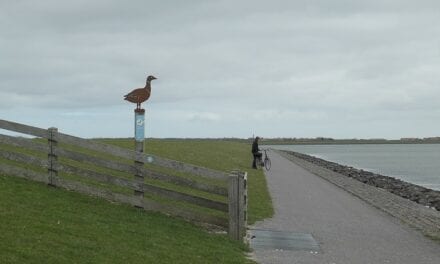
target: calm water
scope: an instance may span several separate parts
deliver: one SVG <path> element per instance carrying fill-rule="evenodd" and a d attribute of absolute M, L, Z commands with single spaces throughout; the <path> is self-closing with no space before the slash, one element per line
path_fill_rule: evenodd
<path fill-rule="evenodd" d="M 272 148 L 286 150 L 290 150 L 318 157 L 327 160 L 377 173 L 402 179 L 402 180 L 436 190 L 440 190 L 440 144 L 379 144 L 375 145 L 297 145 L 269 146 Z"/>

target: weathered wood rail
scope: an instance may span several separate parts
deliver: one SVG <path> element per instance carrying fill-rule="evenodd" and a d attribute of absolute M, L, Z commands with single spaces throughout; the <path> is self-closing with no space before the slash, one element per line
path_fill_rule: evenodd
<path fill-rule="evenodd" d="M 237 240 L 242 239 L 245 234 L 247 214 L 247 173 L 236 171 L 226 173 L 210 169 L 110 145 L 61 133 L 55 128 L 43 129 L 0 119 L 0 128 L 11 131 L 46 139 L 45 141 L 0 134 L 0 173 L 32 180 L 90 195 L 98 196 L 110 200 L 128 204 L 150 211 L 156 211 L 193 221 L 215 225 L 227 229 L 230 237 Z M 167 171 L 176 171 L 181 175 L 173 175 Z M 140 181 L 139 176 L 146 180 Z M 193 176 L 186 177 L 181 174 Z M 165 172 L 159 168 L 165 168 Z"/>

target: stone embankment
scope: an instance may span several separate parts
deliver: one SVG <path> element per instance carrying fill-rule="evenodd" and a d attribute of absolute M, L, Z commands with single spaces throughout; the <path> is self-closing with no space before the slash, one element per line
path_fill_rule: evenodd
<path fill-rule="evenodd" d="M 311 156 L 291 151 L 284 151 L 289 154 L 314 164 L 354 179 L 366 184 L 386 190 L 401 197 L 429 207 L 434 208 L 438 211 L 440 211 L 440 191 L 432 190 L 391 177 L 378 174 L 347 166 L 342 165 Z"/>

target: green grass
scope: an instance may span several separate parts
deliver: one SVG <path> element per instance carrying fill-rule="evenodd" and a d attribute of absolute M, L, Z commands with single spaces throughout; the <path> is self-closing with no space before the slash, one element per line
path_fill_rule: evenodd
<path fill-rule="evenodd" d="M 0 175 L 0 258 L 2 263 L 248 263 L 243 254 L 245 248 L 243 244 L 228 239 L 226 235 L 217 235 L 211 234 L 187 222 L 156 213 L 147 213 L 129 206 L 113 204 L 101 199 L 83 195 L 12 177 Z"/>
<path fill-rule="evenodd" d="M 144 212 L 128 206 L 112 203 L 99 199 L 3 175 L 0 179 L 0 259 L 5 262 L 20 263 L 58 263 L 62 262 L 81 263 L 93 262 L 114 263 L 247 263 L 243 252 L 246 248 L 243 244 L 232 241 L 225 235 L 213 235 L 180 219 L 149 212 Z M 249 144 L 240 142 L 217 140 L 147 140 L 145 152 L 168 158 L 227 172 L 236 169 L 248 171 L 249 187 L 249 224 L 271 216 L 273 211 L 263 172 L 250 169 L 251 157 Z M 133 140 L 107 139 L 101 141 L 130 149 L 134 149 Z M 12 163 L 0 159 L 0 163 Z M 15 151 L 26 153 L 25 149 Z"/>

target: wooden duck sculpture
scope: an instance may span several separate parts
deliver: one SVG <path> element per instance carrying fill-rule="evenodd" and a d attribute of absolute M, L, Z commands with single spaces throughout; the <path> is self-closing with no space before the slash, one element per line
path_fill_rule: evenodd
<path fill-rule="evenodd" d="M 136 110 L 141 110 L 140 106 L 142 102 L 144 102 L 149 99 L 151 92 L 151 81 L 157 79 L 157 78 L 151 75 L 146 79 L 146 84 L 144 88 L 138 88 L 132 91 L 126 95 L 124 96 L 124 100 L 137 104 Z"/>

